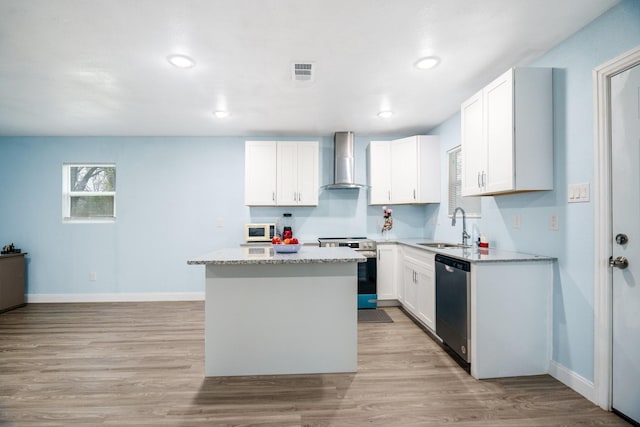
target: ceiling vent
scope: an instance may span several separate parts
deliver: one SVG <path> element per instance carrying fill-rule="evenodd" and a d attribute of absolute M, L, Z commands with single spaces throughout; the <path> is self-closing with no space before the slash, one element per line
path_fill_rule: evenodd
<path fill-rule="evenodd" d="M 314 81 L 315 75 L 315 62 L 296 62 L 292 64 L 292 79 L 297 82 L 304 83 L 309 83 Z"/>

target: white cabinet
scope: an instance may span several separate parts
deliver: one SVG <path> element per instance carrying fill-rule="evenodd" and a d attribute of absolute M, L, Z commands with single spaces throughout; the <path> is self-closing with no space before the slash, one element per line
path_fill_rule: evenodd
<path fill-rule="evenodd" d="M 435 279 L 434 258 L 434 254 L 428 254 L 427 262 L 420 264 L 417 271 L 418 289 L 417 306 L 416 306 L 418 318 L 428 327 L 435 332 Z"/>
<path fill-rule="evenodd" d="M 277 143 L 274 141 L 245 141 L 245 204 L 251 206 L 272 206 L 276 204 L 277 180 L 277 173 L 276 169 L 277 157 Z"/>
<path fill-rule="evenodd" d="M 461 129 L 463 172 L 462 177 L 462 196 L 491 195 L 524 191 L 553 190 L 553 120 L 552 97 L 552 71 L 548 68 L 523 68 L 510 69 L 461 105 Z"/>
<path fill-rule="evenodd" d="M 422 135 L 384 142 L 372 141 L 369 146 L 369 175 L 370 195 L 369 204 L 415 204 L 440 203 L 440 159 L 439 138 L 435 136 L 426 136 Z"/>
<path fill-rule="evenodd" d="M 314 206 L 318 204 L 319 163 L 319 147 L 317 141 L 294 142 L 290 141 L 283 142 L 269 141 L 245 141 L 245 204 L 251 206 Z"/>
<path fill-rule="evenodd" d="M 397 284 L 397 246 L 394 244 L 384 244 L 378 243 L 377 248 L 377 298 L 379 301 L 386 300 L 394 300 L 398 299 Z"/>
<path fill-rule="evenodd" d="M 552 313 L 551 295 L 554 260 L 540 260 L 538 261 L 473 263 L 471 269 L 470 333 L 471 337 L 471 375 L 478 379 L 515 376 L 538 375 L 548 373 L 551 348 L 550 326 Z"/>
<path fill-rule="evenodd" d="M 435 330 L 435 283 L 434 254 L 430 252 L 406 248 L 405 247 L 402 265 L 403 273 L 402 283 L 404 294 L 403 307 L 412 314 L 426 326 L 432 330 Z"/>
<path fill-rule="evenodd" d="M 369 192 L 369 204 L 374 205 L 382 205 L 391 203 L 391 141 L 371 141 L 368 148 L 369 159 L 368 166 L 368 183 L 370 187 Z"/>

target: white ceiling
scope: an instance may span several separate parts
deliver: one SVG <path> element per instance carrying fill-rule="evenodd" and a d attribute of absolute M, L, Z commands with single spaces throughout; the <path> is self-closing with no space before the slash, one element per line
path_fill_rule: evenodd
<path fill-rule="evenodd" d="M 177 0 L 0 0 L 0 135 L 166 135 L 321 136 L 345 129 L 368 135 L 399 135 L 423 133 L 454 114 L 462 101 L 511 66 L 528 63 L 616 4 L 616 0 Z M 291 79 L 291 63 L 297 61 L 315 61 L 317 74 L 313 84 L 300 84 Z M 166 56 L 175 53 L 187 54 L 198 62 L 194 68 L 178 69 L 168 63 Z M 417 58 L 430 55 L 442 57 L 439 67 L 424 71 L 412 67 Z M 212 111 L 227 108 L 232 115 L 225 119 L 215 118 Z M 395 115 L 387 120 L 376 117 L 379 110 L 393 109 Z"/>

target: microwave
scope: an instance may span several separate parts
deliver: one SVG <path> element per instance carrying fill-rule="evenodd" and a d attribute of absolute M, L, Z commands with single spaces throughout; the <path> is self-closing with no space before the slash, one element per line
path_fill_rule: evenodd
<path fill-rule="evenodd" d="M 271 223 L 265 224 L 245 224 L 245 242 L 271 242 L 271 240 L 275 235 L 275 224 Z"/>

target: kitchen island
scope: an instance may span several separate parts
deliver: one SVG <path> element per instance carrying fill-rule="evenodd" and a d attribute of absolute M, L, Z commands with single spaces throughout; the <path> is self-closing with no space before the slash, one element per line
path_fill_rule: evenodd
<path fill-rule="evenodd" d="M 365 257 L 346 247 L 324 248 L 303 246 L 298 253 L 275 253 L 271 247 L 243 247 L 220 250 L 188 261 L 189 265 L 205 265 L 205 376 L 219 376 L 349 372 L 357 370 L 357 263 L 366 261 Z"/>

